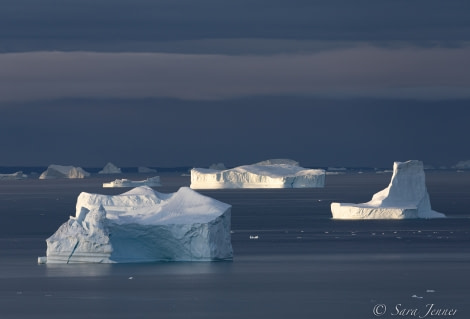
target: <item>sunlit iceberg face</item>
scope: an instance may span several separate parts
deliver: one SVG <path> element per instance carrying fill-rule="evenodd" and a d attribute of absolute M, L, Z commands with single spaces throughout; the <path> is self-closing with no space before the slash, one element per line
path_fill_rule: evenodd
<path fill-rule="evenodd" d="M 191 183 L 190 187 L 194 189 L 242 188 L 305 188 L 324 187 L 325 179 L 325 171 L 321 169 L 308 169 L 300 167 L 297 162 L 290 160 L 269 160 L 250 165 L 240 166 L 232 169 L 220 170 L 213 169 L 195 168 L 191 170 Z"/>
<path fill-rule="evenodd" d="M 359 204 L 341 203 L 331 203 L 331 209 L 333 218 L 338 219 L 394 219 L 417 218 L 443 218 L 445 215 L 432 210 L 425 182 L 425 176 L 422 162 L 413 160 L 405 162 L 394 162 L 393 173 L 389 186 L 383 190 L 373 195 L 371 201 Z"/>

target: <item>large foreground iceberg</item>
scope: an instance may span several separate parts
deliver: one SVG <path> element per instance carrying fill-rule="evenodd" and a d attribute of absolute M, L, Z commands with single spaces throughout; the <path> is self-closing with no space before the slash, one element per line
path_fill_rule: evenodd
<path fill-rule="evenodd" d="M 90 176 L 90 173 L 87 172 L 80 167 L 66 166 L 52 164 L 40 175 L 39 179 L 44 179 L 67 178 L 73 179 L 77 178 L 84 178 Z"/>
<path fill-rule="evenodd" d="M 187 187 L 180 188 L 177 192 L 169 194 L 159 193 L 146 186 L 141 186 L 122 194 L 113 196 L 87 193 L 82 192 L 77 199 L 76 214 L 65 223 L 47 240 L 47 257 L 39 257 L 38 263 L 101 263 L 175 261 L 197 261 L 230 260 L 233 256 L 230 236 L 231 214 L 231 206 L 196 192 Z"/>
<path fill-rule="evenodd" d="M 130 187 L 147 186 L 152 187 L 161 186 L 160 179 L 159 175 L 154 177 L 151 177 L 144 180 L 139 181 L 135 181 L 127 179 L 117 179 L 111 182 L 105 183 L 103 183 L 103 188 L 111 188 Z"/>
<path fill-rule="evenodd" d="M 422 162 L 413 160 L 405 162 L 395 162 L 393 168 L 393 174 L 389 186 L 383 190 L 373 195 L 372 200 L 366 203 L 359 204 L 341 203 L 331 203 L 331 209 L 333 218 L 338 219 L 394 219 L 417 218 L 443 218 L 445 215 L 432 210 L 429 197 L 425 183 L 425 176 Z"/>
<path fill-rule="evenodd" d="M 190 187 L 194 189 L 244 188 L 300 188 L 323 187 L 325 180 L 325 171 L 321 169 L 308 169 L 293 165 L 298 163 L 291 160 L 287 163 L 282 160 L 270 160 L 250 165 L 239 166 L 232 169 L 220 170 L 197 168 L 191 169 L 191 183 Z"/>
<path fill-rule="evenodd" d="M 114 163 L 108 162 L 104 167 L 103 169 L 98 172 L 98 174 L 121 174 L 121 168 L 118 167 L 113 164 Z"/>

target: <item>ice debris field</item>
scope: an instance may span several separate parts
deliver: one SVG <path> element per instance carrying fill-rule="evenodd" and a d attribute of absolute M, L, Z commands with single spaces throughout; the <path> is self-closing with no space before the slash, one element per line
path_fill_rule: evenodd
<path fill-rule="evenodd" d="M 250 165 L 239 166 L 232 169 L 225 169 L 221 170 L 215 169 L 195 168 L 191 170 L 191 183 L 190 187 L 193 189 L 210 189 L 233 188 L 305 188 L 324 187 L 325 179 L 325 171 L 322 169 L 308 169 L 298 166 L 297 162 L 290 160 L 276 159 L 278 160 L 269 160 Z"/>
<path fill-rule="evenodd" d="M 159 193 L 146 186 L 141 186 L 119 195 L 108 195 L 92 194 L 83 192 L 78 196 L 75 216 L 71 216 L 53 235 L 46 240 L 47 246 L 46 257 L 38 257 L 38 263 L 112 263 L 174 261 L 197 261 L 230 260 L 233 256 L 230 231 L 231 225 L 231 206 L 196 192 L 187 187 L 180 188 L 177 192 L 169 194 Z"/>
<path fill-rule="evenodd" d="M 331 211 L 334 219 L 394 219 L 417 218 L 445 218 L 444 214 L 432 210 L 425 182 L 425 175 L 422 161 L 413 160 L 405 162 L 395 162 L 393 168 L 393 174 L 389 186 L 383 190 L 373 195 L 371 201 L 359 204 L 343 203 L 331 203 Z"/>

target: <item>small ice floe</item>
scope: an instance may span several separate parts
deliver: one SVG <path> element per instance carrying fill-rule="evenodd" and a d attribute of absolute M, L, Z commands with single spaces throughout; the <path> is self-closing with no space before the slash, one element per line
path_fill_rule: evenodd
<path fill-rule="evenodd" d="M 412 298 L 423 299 L 423 297 L 421 296 L 419 296 L 415 294 L 411 296 Z"/>
<path fill-rule="evenodd" d="M 302 240 L 302 236 L 297 236 L 296 238 L 300 240 L 301 238 Z"/>
<path fill-rule="evenodd" d="M 248 238 L 255 240 L 259 239 L 259 236 L 257 235 L 250 235 L 250 237 Z"/>
<path fill-rule="evenodd" d="M 127 279 L 132 280 L 135 278 L 132 276 L 131 276 Z"/>
<path fill-rule="evenodd" d="M 436 291 L 432 289 L 428 289 L 427 288 L 426 293 L 433 293 Z"/>

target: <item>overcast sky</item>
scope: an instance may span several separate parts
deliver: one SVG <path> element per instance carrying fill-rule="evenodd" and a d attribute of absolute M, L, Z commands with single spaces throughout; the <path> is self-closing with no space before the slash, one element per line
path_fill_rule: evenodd
<path fill-rule="evenodd" d="M 2 150 L 0 165 L 43 165 L 56 164 L 100 167 L 110 161 L 119 166 L 207 166 L 217 161 L 230 166 L 246 164 L 274 157 L 292 158 L 307 166 L 359 166 L 390 167 L 395 160 L 419 159 L 430 165 L 451 165 L 470 158 L 467 139 L 470 134 L 470 4 L 466 1 L 376 1 L 292 1 L 86 0 L 2 0 L 0 6 L 0 146 Z"/>

